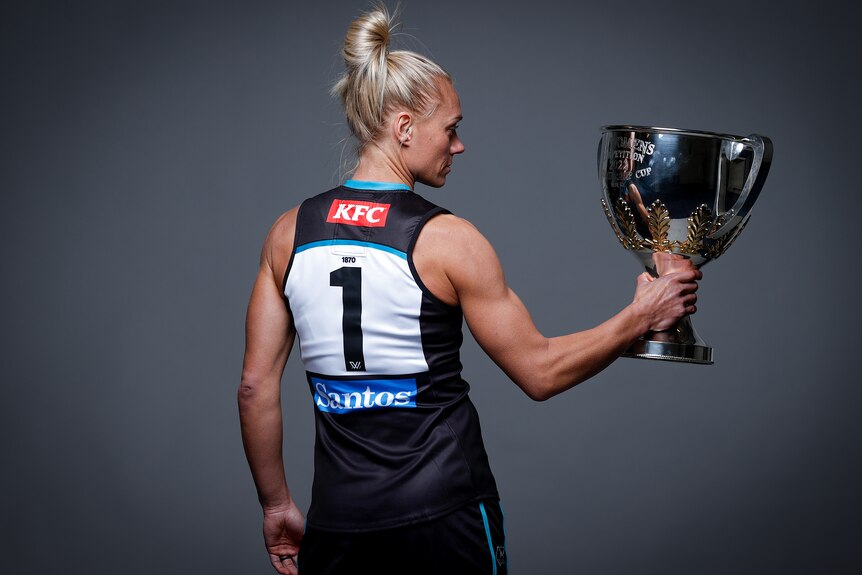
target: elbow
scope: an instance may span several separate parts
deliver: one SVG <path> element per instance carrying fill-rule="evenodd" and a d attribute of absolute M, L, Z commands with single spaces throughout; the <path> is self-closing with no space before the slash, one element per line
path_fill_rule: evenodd
<path fill-rule="evenodd" d="M 569 355 L 562 356 L 558 346 L 554 346 L 554 339 L 544 339 L 529 355 L 530 360 L 520 365 L 519 369 L 512 371 L 513 379 L 529 398 L 536 402 L 544 402 L 575 385 L 580 381 L 573 380 L 573 374 L 564 360 Z"/>
<path fill-rule="evenodd" d="M 544 402 L 569 389 L 580 383 L 585 379 L 581 376 L 572 377 L 571 374 L 555 373 L 549 369 L 545 376 L 535 377 L 521 381 L 515 381 L 518 385 L 530 399 L 536 402 Z"/>
<path fill-rule="evenodd" d="M 548 343 L 542 343 L 540 353 L 528 353 L 524 361 L 515 362 L 507 365 L 502 363 L 499 364 L 507 375 L 524 393 L 527 397 L 536 402 L 544 402 L 559 393 L 558 376 L 556 367 L 547 355 Z"/>
<path fill-rule="evenodd" d="M 552 386 L 542 386 L 526 392 L 528 397 L 535 402 L 544 402 L 558 395 L 562 390 L 556 388 Z"/>
<path fill-rule="evenodd" d="M 532 400 L 536 402 L 542 402 L 546 401 L 559 393 L 555 388 L 551 381 L 547 378 L 535 378 L 525 381 L 517 382 L 522 391 Z"/>
<path fill-rule="evenodd" d="M 544 390 L 525 390 L 526 395 L 532 400 L 536 402 L 542 402 L 546 401 L 555 395 L 555 394 L 549 392 Z"/>
<path fill-rule="evenodd" d="M 253 374 L 244 371 L 241 380 L 237 393 L 237 401 L 240 409 L 250 405 L 261 399 L 264 394 L 264 379 Z"/>

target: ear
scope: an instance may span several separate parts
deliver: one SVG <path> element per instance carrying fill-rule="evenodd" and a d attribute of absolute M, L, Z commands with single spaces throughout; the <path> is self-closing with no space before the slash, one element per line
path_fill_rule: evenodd
<path fill-rule="evenodd" d="M 413 126 L 413 118 L 408 112 L 401 112 L 397 114 L 393 123 L 393 129 L 395 137 L 401 146 L 409 146 L 412 140 Z"/>

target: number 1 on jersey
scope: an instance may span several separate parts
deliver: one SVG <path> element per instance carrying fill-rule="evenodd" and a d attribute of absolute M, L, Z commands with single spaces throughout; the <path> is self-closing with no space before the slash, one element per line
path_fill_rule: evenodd
<path fill-rule="evenodd" d="M 346 371 L 365 371 L 365 364 L 363 350 L 363 340 L 361 324 L 362 307 L 361 288 L 361 267 L 342 267 L 330 273 L 330 287 L 342 287 L 342 296 L 343 310 L 342 325 L 345 366 Z"/>

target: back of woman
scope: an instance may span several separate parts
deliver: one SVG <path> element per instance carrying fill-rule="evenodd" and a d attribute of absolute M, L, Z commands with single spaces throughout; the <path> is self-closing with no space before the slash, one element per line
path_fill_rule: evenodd
<path fill-rule="evenodd" d="M 548 339 L 539 332 L 524 305 L 508 286 L 495 251 L 475 227 L 414 193 L 415 184 L 443 187 L 455 157 L 466 149 L 456 130 L 463 114 L 450 76 L 436 64 L 413 52 L 387 50 L 394 22 L 382 7 L 360 17 L 349 27 L 344 46 L 346 71 L 333 90 L 343 103 L 348 124 L 358 143 L 358 162 L 350 181 L 310 198 L 278 219 L 265 242 L 247 316 L 245 357 L 238 399 L 244 444 L 264 514 L 264 539 L 273 565 L 279 573 L 295 575 L 297 556 L 303 575 L 365 572 L 401 574 L 459 573 L 505 575 L 508 563 L 502 510 L 467 383 L 461 377 L 460 349 L 464 319 L 481 348 L 530 399 L 545 400 L 574 386 L 605 368 L 646 331 L 667 329 L 695 309 L 698 271 L 686 261 L 662 278 L 639 276 L 633 301 L 613 317 L 591 329 Z M 289 494 L 282 458 L 280 384 L 283 370 L 297 335 L 316 421 L 315 476 L 307 519 Z"/>
<path fill-rule="evenodd" d="M 418 234 L 429 219 L 445 211 L 415 194 L 394 184 L 349 181 L 344 185 L 304 201 L 298 213 L 293 257 L 287 271 L 284 292 L 295 323 L 316 417 L 315 474 L 308 525 L 322 530 L 363 531 L 403 526 L 436 518 L 470 502 L 498 496 L 482 442 L 478 418 L 467 394 L 469 387 L 461 378 L 459 350 L 463 338 L 461 309 L 443 303 L 426 289 L 416 274 L 411 255 Z"/>

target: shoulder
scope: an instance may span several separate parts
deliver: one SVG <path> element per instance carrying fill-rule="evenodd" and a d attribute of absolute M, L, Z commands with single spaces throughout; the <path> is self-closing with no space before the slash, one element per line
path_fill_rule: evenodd
<path fill-rule="evenodd" d="M 439 241 L 455 241 L 468 239 L 482 236 L 477 227 L 471 222 L 461 217 L 448 213 L 440 213 L 430 218 L 421 232 Z"/>
<path fill-rule="evenodd" d="M 493 248 L 487 239 L 472 222 L 449 213 L 444 213 L 432 217 L 427 223 L 420 234 L 419 241 L 429 244 L 440 256 L 449 259 L 462 259 L 466 256 L 470 258 L 493 252 Z"/>
<path fill-rule="evenodd" d="M 270 228 L 265 239 L 261 253 L 261 264 L 267 264 L 273 272 L 274 279 L 278 280 L 283 277 L 293 250 L 297 218 L 299 206 L 296 206 L 281 215 Z"/>
<path fill-rule="evenodd" d="M 413 256 L 416 268 L 426 285 L 436 296 L 445 302 L 453 305 L 459 303 L 466 293 L 502 279 L 502 270 L 496 254 L 491 244 L 472 222 L 450 214 L 440 214 L 429 220 L 418 237 Z"/>
<path fill-rule="evenodd" d="M 272 225 L 267 235 L 266 242 L 273 244 L 280 244 L 287 240 L 293 242 L 293 234 L 295 230 L 299 206 L 296 206 L 285 212 L 278 217 Z"/>

